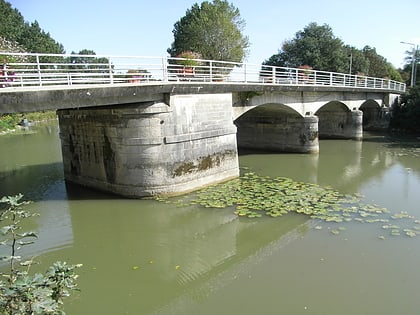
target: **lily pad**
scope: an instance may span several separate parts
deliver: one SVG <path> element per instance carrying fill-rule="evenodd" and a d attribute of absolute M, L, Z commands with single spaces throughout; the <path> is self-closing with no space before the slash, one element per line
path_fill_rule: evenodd
<path fill-rule="evenodd" d="M 253 172 L 247 171 L 239 178 L 205 188 L 182 197 L 173 198 L 157 197 L 156 200 L 173 204 L 179 207 L 184 207 L 188 205 L 196 205 L 208 208 L 219 209 L 233 207 L 236 216 L 255 219 L 265 215 L 269 217 L 276 218 L 292 213 L 296 213 L 307 216 L 313 219 L 333 223 L 356 222 L 373 224 L 382 223 L 382 229 L 389 229 L 391 235 L 401 235 L 400 227 L 389 223 L 389 218 L 395 219 L 411 219 L 416 224 L 420 224 L 420 220 L 414 220 L 413 216 L 404 211 L 390 215 L 388 209 L 372 204 L 365 204 L 361 202 L 362 196 L 358 194 L 350 195 L 341 193 L 331 187 L 326 187 L 312 183 L 298 182 L 286 177 L 271 178 L 266 176 L 259 176 Z M 420 226 L 403 232 L 409 237 L 419 234 Z M 343 226 L 330 231 L 334 234 L 345 229 Z"/>

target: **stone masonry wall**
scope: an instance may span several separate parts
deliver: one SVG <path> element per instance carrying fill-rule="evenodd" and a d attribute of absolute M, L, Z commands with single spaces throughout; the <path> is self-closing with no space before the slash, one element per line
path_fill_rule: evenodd
<path fill-rule="evenodd" d="M 239 175 L 239 169 L 236 145 L 236 129 L 232 122 L 231 113 L 231 94 L 217 94 L 215 95 L 172 95 L 169 99 L 169 105 L 162 102 L 129 104 L 109 107 L 87 109 L 63 110 L 58 111 L 65 177 L 68 181 L 134 198 L 161 194 L 177 194 L 196 189 L 203 186 L 228 179 Z"/>

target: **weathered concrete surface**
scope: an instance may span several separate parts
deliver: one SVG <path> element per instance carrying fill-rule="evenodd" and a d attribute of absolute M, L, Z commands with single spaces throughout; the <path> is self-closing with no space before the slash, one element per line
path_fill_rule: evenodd
<path fill-rule="evenodd" d="M 388 106 L 392 104 L 387 103 L 390 99 L 386 93 L 378 92 L 357 91 L 323 90 L 314 90 L 309 89 L 305 90 L 298 90 L 292 91 L 282 90 L 278 90 L 258 92 L 245 92 L 233 93 L 233 115 L 235 120 L 248 111 L 253 109 L 262 105 L 271 104 L 285 105 L 301 115 L 303 117 L 309 113 L 314 114 L 327 104 L 333 101 L 343 104 L 348 110 L 357 109 L 367 101 L 373 102 L 380 106 Z"/>
<path fill-rule="evenodd" d="M 328 102 L 334 98 L 330 93 L 337 95 L 338 99 L 346 98 L 351 102 L 355 95 L 360 95 L 365 99 L 383 99 L 387 101 L 393 101 L 397 95 L 389 96 L 392 91 L 385 90 L 365 89 L 346 87 L 302 85 L 298 86 L 288 85 L 284 86 L 258 83 L 249 84 L 218 82 L 219 83 L 201 82 L 197 83 L 165 82 L 156 81 L 156 82 L 136 84 L 90 85 L 80 85 L 56 87 L 42 86 L 37 86 L 30 88 L 6 88 L 0 89 L 0 113 L 15 113 L 74 108 L 80 108 L 98 106 L 112 106 L 116 104 L 126 104 L 151 101 L 163 101 L 167 99 L 169 94 L 209 94 L 232 93 L 263 93 L 268 94 L 281 92 L 287 94 L 297 93 L 298 99 L 301 100 L 301 93 L 313 98 L 324 97 Z"/>
<path fill-rule="evenodd" d="M 346 139 L 361 140 L 363 137 L 363 112 L 357 109 L 349 110 L 345 105 L 340 102 L 329 102 L 318 111 L 315 113 L 319 118 L 319 137 L 322 139 Z M 371 102 L 376 104 L 374 101 Z"/>
<path fill-rule="evenodd" d="M 315 153 L 319 151 L 318 134 L 318 117 L 314 116 L 308 116 L 302 117 L 293 112 L 282 111 L 280 105 L 272 104 L 257 108 L 245 114 L 234 122 L 238 128 L 238 147 L 244 148 L 283 152 Z"/>
<path fill-rule="evenodd" d="M 180 194 L 210 184 L 238 176 L 239 172 L 236 139 L 236 128 L 232 122 L 230 93 L 216 95 L 172 95 L 168 104 L 161 102 L 146 102 L 92 109 L 58 110 L 63 157 L 64 171 L 66 180 L 90 187 L 134 198 L 162 194 Z"/>
<path fill-rule="evenodd" d="M 296 86 L 285 86 L 265 84 L 211 83 L 156 82 L 144 84 L 91 85 L 62 87 L 6 88 L 0 90 L 0 113 L 15 113 L 57 109 L 60 123 L 64 170 L 66 179 L 79 184 L 131 197 L 140 197 L 161 194 L 178 194 L 239 175 L 235 119 L 238 127 L 238 141 L 240 146 L 249 148 L 285 152 L 318 152 L 318 129 L 323 136 L 334 137 L 361 138 L 361 112 L 356 110 L 368 101 L 366 108 L 369 112 L 371 104 L 380 108 L 389 106 L 396 96 L 385 90 L 381 91 L 357 88 L 306 85 Z"/>

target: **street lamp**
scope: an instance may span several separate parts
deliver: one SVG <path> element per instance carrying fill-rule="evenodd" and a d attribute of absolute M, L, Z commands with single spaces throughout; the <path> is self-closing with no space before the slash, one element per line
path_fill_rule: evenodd
<path fill-rule="evenodd" d="M 352 68 L 352 60 L 353 58 L 352 53 L 350 53 L 349 58 L 349 73 L 351 76 Z"/>
<path fill-rule="evenodd" d="M 415 47 L 417 46 L 413 43 L 405 42 L 402 41 L 399 43 L 411 45 L 413 46 L 412 61 L 411 78 L 411 86 L 412 88 L 415 84 L 415 76 L 416 68 L 415 70 L 416 62 L 416 54 L 418 47 L 419 46 Z"/>

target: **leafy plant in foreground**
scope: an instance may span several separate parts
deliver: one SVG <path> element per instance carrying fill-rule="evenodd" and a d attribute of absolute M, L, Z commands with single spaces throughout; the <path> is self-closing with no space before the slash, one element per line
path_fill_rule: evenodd
<path fill-rule="evenodd" d="M 75 273 L 75 269 L 82 265 L 69 265 L 65 262 L 55 262 L 44 274 L 38 273 L 31 275 L 29 272 L 31 267 L 34 263 L 33 259 L 25 261 L 16 253 L 23 247 L 32 244 L 37 237 L 36 232 L 22 232 L 21 220 L 35 216 L 21 207 L 29 203 L 21 200 L 24 195 L 20 194 L 15 196 L 8 196 L 0 199 L 0 203 L 5 204 L 6 208 L 0 213 L 0 221 L 2 224 L 0 228 L 1 239 L 0 242 L 0 248 L 6 247 L 9 254 L 5 255 L 1 251 L 0 258 L 0 264 L 4 263 L 8 264 L 7 272 L 0 272 L 0 309 L 3 314 L 64 314 L 63 307 L 63 298 L 70 295 L 70 291 L 75 290 L 77 286 L 75 282 L 78 276 Z"/>

